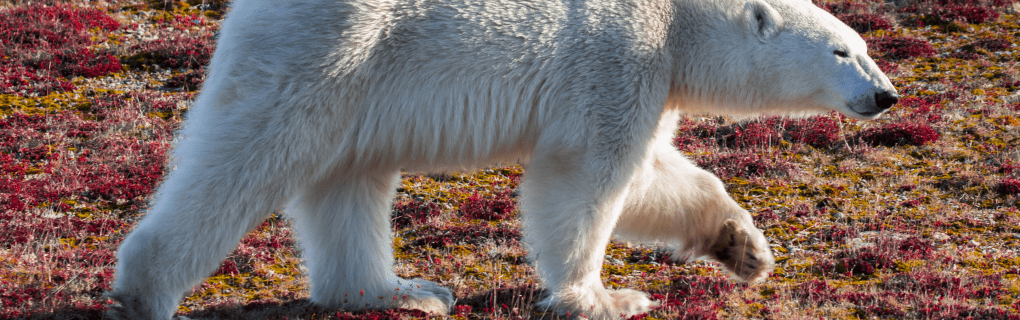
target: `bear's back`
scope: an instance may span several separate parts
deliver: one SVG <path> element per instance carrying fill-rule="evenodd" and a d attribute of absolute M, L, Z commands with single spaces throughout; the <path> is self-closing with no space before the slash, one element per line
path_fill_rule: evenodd
<path fill-rule="evenodd" d="M 282 97 L 309 102 L 322 111 L 308 113 L 320 118 L 299 120 L 336 128 L 336 135 L 343 138 L 342 149 L 355 151 L 343 162 L 380 164 L 393 159 L 416 159 L 415 163 L 396 164 L 409 170 L 449 166 L 454 169 L 504 161 L 516 161 L 528 155 L 548 122 L 584 114 L 581 99 L 593 99 L 589 91 L 599 82 L 616 81 L 590 77 L 592 70 L 640 63 L 627 56 L 642 38 L 634 36 L 635 20 L 618 16 L 636 14 L 631 8 L 586 2 L 568 4 L 546 1 L 473 1 L 469 0 L 367 1 L 300 1 L 281 3 L 258 0 L 238 0 L 227 18 L 214 60 L 223 60 L 211 71 L 207 86 L 226 85 L 241 86 L 254 103 L 274 108 L 290 102 L 264 103 Z M 252 116 L 269 116 L 281 110 L 255 110 Z M 617 75 L 612 69 L 605 76 Z"/>

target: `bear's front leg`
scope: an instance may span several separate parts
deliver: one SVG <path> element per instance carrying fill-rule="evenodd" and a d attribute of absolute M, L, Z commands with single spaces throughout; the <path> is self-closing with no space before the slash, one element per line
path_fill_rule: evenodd
<path fill-rule="evenodd" d="M 538 310 L 556 312 L 562 315 L 579 316 L 590 319 L 615 319 L 647 312 L 654 304 L 645 293 L 629 289 L 607 290 L 601 282 L 600 275 L 606 248 L 614 226 L 622 208 L 626 184 L 632 165 L 605 162 L 582 153 L 560 152 L 556 154 L 535 154 L 527 168 L 527 175 L 522 184 L 522 209 L 525 231 L 524 238 L 541 279 L 550 292 L 549 297 L 537 304 Z"/>
<path fill-rule="evenodd" d="M 649 156 L 631 181 L 623 212 L 614 231 L 615 235 L 624 239 L 649 243 L 665 243 L 674 247 L 679 257 L 707 257 L 720 263 L 740 280 L 753 283 L 763 280 L 774 267 L 774 259 L 767 240 L 759 229 L 755 227 L 752 216 L 728 196 L 722 182 L 714 175 L 694 165 L 670 144 L 673 130 L 664 130 L 649 152 Z M 676 121 L 673 116 L 662 121 Z"/>

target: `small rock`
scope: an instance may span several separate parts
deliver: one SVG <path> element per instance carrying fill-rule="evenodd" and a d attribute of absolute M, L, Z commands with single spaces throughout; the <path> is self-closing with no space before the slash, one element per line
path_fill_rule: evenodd
<path fill-rule="evenodd" d="M 973 246 L 978 246 L 981 244 L 973 240 L 971 240 L 967 243 Z"/>
<path fill-rule="evenodd" d="M 850 240 L 850 244 L 852 249 L 858 250 L 862 249 L 871 248 L 875 246 L 876 245 L 872 242 L 866 241 L 864 239 L 860 238 L 855 238 Z"/>
<path fill-rule="evenodd" d="M 833 212 L 832 212 L 831 216 L 836 219 L 842 219 L 844 216 L 841 212 L 835 211 Z"/>
<path fill-rule="evenodd" d="M 941 232 L 935 232 L 937 233 L 933 233 L 931 237 L 936 240 L 942 241 L 947 240 L 951 237 L 946 234 Z"/>

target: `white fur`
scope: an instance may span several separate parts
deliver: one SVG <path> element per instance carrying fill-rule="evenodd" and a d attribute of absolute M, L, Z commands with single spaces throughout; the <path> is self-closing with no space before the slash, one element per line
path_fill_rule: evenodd
<path fill-rule="evenodd" d="M 539 305 L 603 320 L 645 312 L 652 304 L 643 292 L 605 289 L 599 278 L 605 247 L 612 235 L 640 241 L 668 243 L 690 254 L 715 258 L 742 280 L 759 281 L 773 268 L 768 243 L 746 212 L 727 196 L 720 180 L 692 164 L 670 145 L 679 111 L 747 114 L 771 111 L 794 113 L 836 110 L 858 119 L 876 116 L 874 92 L 895 90 L 868 57 L 859 35 L 804 0 L 615 0 L 595 1 L 481 0 L 291 0 L 236 0 L 223 26 L 205 86 L 183 125 L 168 173 L 148 213 L 120 248 L 112 317 L 168 320 L 185 291 L 211 273 L 245 233 L 276 209 L 286 207 L 294 222 L 308 264 L 313 302 L 353 310 L 372 308 L 415 308 L 444 315 L 454 301 L 450 291 L 426 280 L 404 280 L 394 275 L 388 209 L 400 171 L 460 170 L 504 162 L 527 162 L 528 177 L 522 182 L 525 241 L 543 282 L 552 294 Z M 841 59 L 831 53 L 834 47 L 849 49 L 854 59 Z"/>

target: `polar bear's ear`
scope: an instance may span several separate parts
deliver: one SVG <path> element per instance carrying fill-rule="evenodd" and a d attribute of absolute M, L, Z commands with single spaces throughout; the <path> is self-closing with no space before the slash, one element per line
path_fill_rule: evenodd
<path fill-rule="evenodd" d="M 764 41 L 778 34 L 782 30 L 783 19 L 781 15 L 769 4 L 761 0 L 751 0 L 745 4 L 744 11 L 744 18 L 749 31 L 755 35 L 760 41 Z"/>

